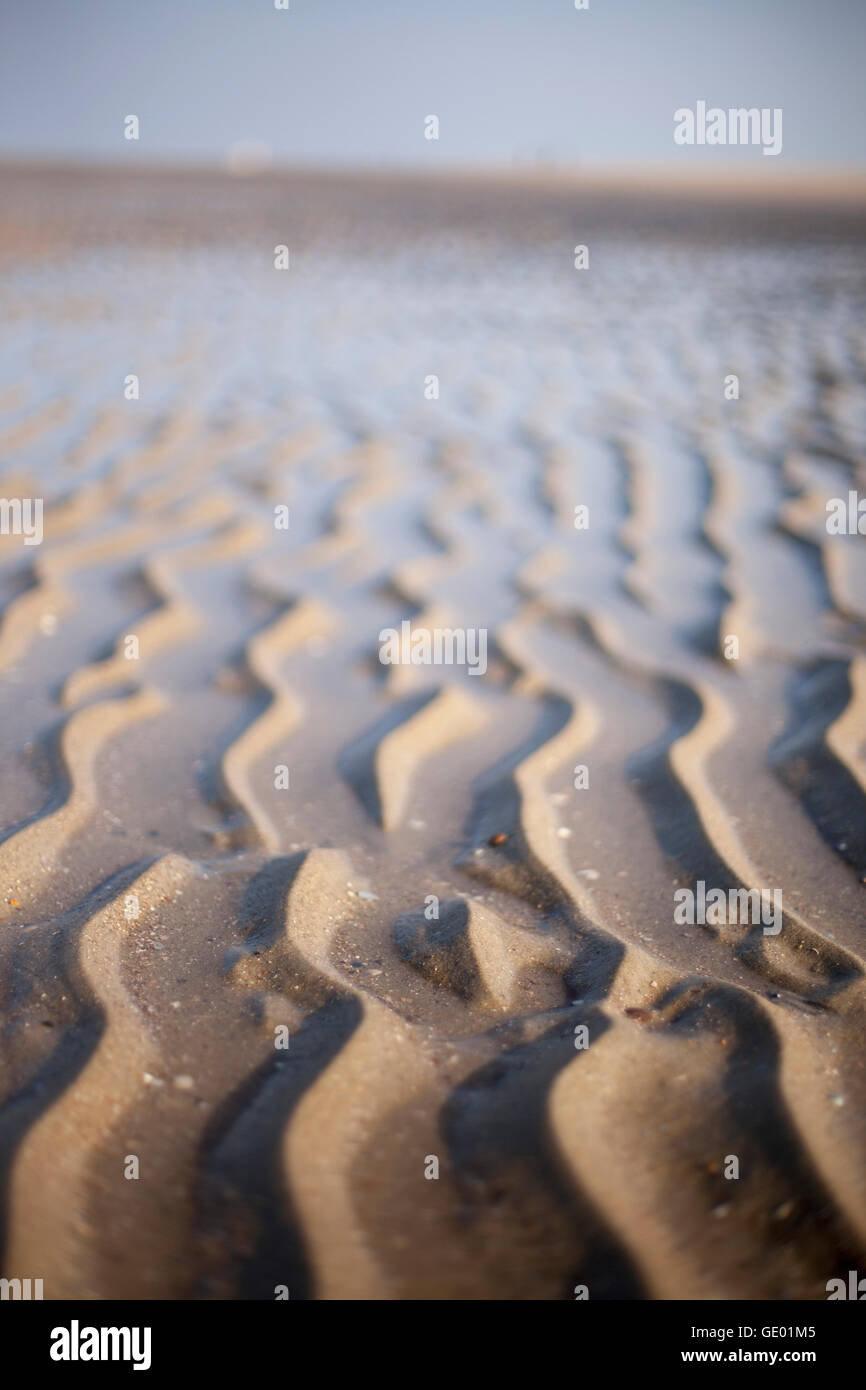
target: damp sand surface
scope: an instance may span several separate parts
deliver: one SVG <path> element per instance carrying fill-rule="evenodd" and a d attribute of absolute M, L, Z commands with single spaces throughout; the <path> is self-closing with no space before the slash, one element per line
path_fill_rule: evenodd
<path fill-rule="evenodd" d="M 46 1298 L 427 1299 L 657 1298 L 822 1299 L 829 1279 L 866 1266 L 866 915 L 866 540 L 826 531 L 827 499 L 866 493 L 866 216 L 860 195 L 844 186 L 770 193 L 551 179 L 35 170 L 6 168 L 0 240 L 0 492 L 44 499 L 44 542 L 0 536 L 0 918 L 0 1166 L 4 1276 L 43 1279 Z M 698 885 L 781 891 L 782 924 L 675 922 L 675 893 Z M 485 631 L 486 666 L 381 664 L 380 632 Z"/>

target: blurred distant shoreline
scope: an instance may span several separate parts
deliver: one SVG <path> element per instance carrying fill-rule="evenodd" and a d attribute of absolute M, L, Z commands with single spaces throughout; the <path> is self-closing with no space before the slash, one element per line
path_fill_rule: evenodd
<path fill-rule="evenodd" d="M 386 228 L 388 239 L 415 240 L 443 230 L 514 239 L 577 242 L 611 230 L 651 238 L 730 241 L 755 236 L 786 239 L 866 238 L 866 177 L 855 171 L 793 172 L 783 175 L 732 168 L 554 169 L 550 168 L 419 170 L 275 167 L 242 174 L 215 166 L 168 164 L 111 164 L 1 160 L 0 165 L 3 210 L 0 214 L 0 252 L 28 256 L 68 246 L 133 239 L 148 244 L 189 238 L 204 244 L 225 244 L 239 237 L 271 235 L 300 249 L 326 237 L 375 248 Z"/>

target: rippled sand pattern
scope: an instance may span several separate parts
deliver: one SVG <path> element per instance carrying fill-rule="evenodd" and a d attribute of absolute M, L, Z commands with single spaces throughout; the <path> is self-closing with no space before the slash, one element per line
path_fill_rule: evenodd
<path fill-rule="evenodd" d="M 826 532 L 826 499 L 866 491 L 866 219 L 855 208 L 623 195 L 498 182 L 44 175 L 6 173 L 9 210 L 1 229 L 0 450 L 3 497 L 45 497 L 44 544 L 1 536 L 0 1146 L 5 1276 L 42 1278 L 51 1298 L 366 1298 L 559 1299 L 585 1284 L 591 1298 L 824 1298 L 827 1279 L 866 1267 L 865 877 L 866 873 L 866 540 Z M 488 630 L 488 671 L 380 664 L 378 634 L 402 623 Z M 697 883 L 783 891 L 783 927 L 676 925 L 673 893 Z M 576 243 L 590 245 L 590 269 L 573 269 Z M 276 244 L 290 246 L 290 270 L 272 268 Z"/>

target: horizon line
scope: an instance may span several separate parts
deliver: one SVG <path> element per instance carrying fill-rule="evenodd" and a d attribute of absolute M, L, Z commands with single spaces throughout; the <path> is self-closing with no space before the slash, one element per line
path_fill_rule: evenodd
<path fill-rule="evenodd" d="M 646 191 L 682 191 L 689 188 L 700 193 L 757 192 L 768 198 L 807 193 L 850 197 L 856 201 L 866 200 L 866 165 L 795 164 L 782 168 L 765 164 L 749 166 L 729 160 L 710 167 L 709 162 L 559 161 L 491 161 L 442 164 L 429 168 L 397 161 L 343 164 L 328 161 L 274 160 L 234 168 L 226 156 L 221 159 L 175 156 L 131 161 L 122 157 L 15 154 L 0 150 L 0 172 L 129 176 L 206 176 L 251 181 L 315 176 L 362 180 L 371 176 L 435 182 L 479 177 L 493 182 L 536 181 L 540 183 L 628 190 L 641 187 Z"/>

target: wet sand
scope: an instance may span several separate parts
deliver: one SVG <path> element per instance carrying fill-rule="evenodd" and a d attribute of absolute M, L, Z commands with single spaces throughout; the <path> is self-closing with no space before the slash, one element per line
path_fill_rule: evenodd
<path fill-rule="evenodd" d="M 467 1299 L 678 1298 L 825 1299 L 827 1280 L 866 1268 L 866 917 L 866 539 L 827 533 L 826 500 L 866 492 L 866 208 L 857 190 L 726 191 L 512 178 L 4 170 L 0 253 L 0 494 L 45 499 L 43 544 L 1 535 L 0 1157 L 4 1276 L 43 1279 L 48 1298 Z M 675 893 L 698 884 L 782 891 L 782 927 L 675 922 Z M 413 631 L 484 630 L 487 667 L 381 664 L 379 633 L 409 620 Z M 274 270 L 276 245 L 290 247 L 290 270 Z M 574 245 L 589 246 L 589 269 L 574 270 Z"/>

